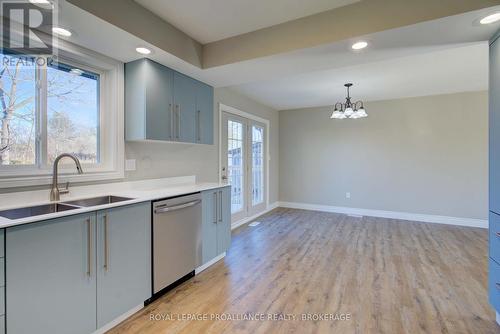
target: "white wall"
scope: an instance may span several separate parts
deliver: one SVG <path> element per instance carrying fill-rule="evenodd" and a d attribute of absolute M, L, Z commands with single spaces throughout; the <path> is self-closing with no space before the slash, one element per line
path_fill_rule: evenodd
<path fill-rule="evenodd" d="M 374 102 L 365 103 L 369 118 L 354 120 L 330 120 L 331 107 L 280 111 L 280 137 L 279 141 L 280 163 L 280 201 L 437 215 L 483 219 L 487 218 L 487 196 L 488 100 L 487 91 Z M 346 199 L 346 192 L 351 192 L 351 199 Z"/>

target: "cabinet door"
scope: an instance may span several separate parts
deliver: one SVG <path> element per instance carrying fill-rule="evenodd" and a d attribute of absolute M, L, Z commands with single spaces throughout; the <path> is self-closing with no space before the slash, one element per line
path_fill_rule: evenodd
<path fill-rule="evenodd" d="M 204 144 L 213 144 L 213 130 L 214 126 L 213 121 L 213 107 L 214 109 L 213 100 L 213 87 L 197 81 L 196 98 L 197 109 L 196 122 L 196 142 Z"/>
<path fill-rule="evenodd" d="M 498 40 L 490 45 L 490 65 L 489 69 L 490 73 L 489 92 L 489 195 L 490 203 L 489 201 L 490 210 L 496 213 L 500 214 L 500 41 Z"/>
<path fill-rule="evenodd" d="M 176 139 L 182 142 L 190 142 L 194 143 L 196 138 L 196 82 L 195 80 L 177 72 L 174 72 L 174 106 L 175 110 L 174 127 L 175 135 Z"/>
<path fill-rule="evenodd" d="M 151 205 L 150 202 L 115 208 L 98 212 L 97 239 L 97 324 L 99 328 L 126 312 L 141 304 L 151 296 Z"/>
<path fill-rule="evenodd" d="M 146 138 L 152 140 L 173 140 L 173 131 L 174 127 L 173 120 L 173 71 L 166 67 L 150 60 L 145 60 L 147 64 L 146 68 L 147 72 L 146 77 Z"/>
<path fill-rule="evenodd" d="M 206 263 L 218 255 L 217 250 L 217 216 L 218 190 L 209 190 L 202 192 L 202 264 Z"/>
<path fill-rule="evenodd" d="M 25 333 L 56 334 L 78 333 L 87 334 L 96 331 L 96 301 L 95 232 L 95 213 L 68 217 L 8 228 L 6 232 L 6 282 L 7 332 L 12 334 Z"/>
<path fill-rule="evenodd" d="M 217 255 L 227 251 L 229 249 L 231 241 L 231 216 L 230 193 L 230 187 L 226 187 L 218 189 L 219 209 L 219 217 L 217 227 Z"/>

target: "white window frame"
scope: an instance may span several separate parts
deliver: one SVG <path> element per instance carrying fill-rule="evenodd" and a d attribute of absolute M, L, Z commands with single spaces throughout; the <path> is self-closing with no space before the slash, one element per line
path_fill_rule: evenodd
<path fill-rule="evenodd" d="M 124 177 L 124 64 L 118 61 L 89 50 L 59 39 L 58 44 L 53 46 L 58 49 L 57 60 L 66 64 L 74 65 L 85 70 L 99 74 L 100 78 L 99 93 L 99 128 L 100 160 L 99 164 L 83 164 L 84 174 L 76 174 L 76 169 L 72 162 L 65 164 L 61 163 L 59 171 L 63 177 L 60 181 L 79 182 L 99 181 L 125 178 Z M 36 147 L 42 154 L 42 165 L 16 166 L 0 166 L 0 188 L 44 185 L 52 183 L 52 167 L 45 163 L 46 147 Z M 42 144 L 46 138 L 46 115 L 37 121 L 42 126 L 38 134 L 42 137 Z"/>

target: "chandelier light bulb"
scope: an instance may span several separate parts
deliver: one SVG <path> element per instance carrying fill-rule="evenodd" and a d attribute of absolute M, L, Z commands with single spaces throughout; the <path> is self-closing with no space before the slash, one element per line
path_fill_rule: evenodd
<path fill-rule="evenodd" d="M 347 83 L 343 86 L 345 86 L 347 90 L 347 95 L 346 99 L 344 103 L 338 102 L 334 105 L 334 109 L 330 117 L 332 119 L 343 119 L 350 118 L 354 119 L 363 118 L 368 116 L 364 108 L 362 101 L 352 102 L 352 98 L 350 95 L 350 88 L 354 85 L 351 83 Z"/>

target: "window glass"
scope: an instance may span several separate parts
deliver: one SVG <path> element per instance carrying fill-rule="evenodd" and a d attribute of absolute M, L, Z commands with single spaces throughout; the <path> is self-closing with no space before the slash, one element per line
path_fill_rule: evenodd
<path fill-rule="evenodd" d="M 0 67 L 0 165 L 31 165 L 35 164 L 36 138 L 36 82 L 36 70 L 34 66 L 26 64 L 14 57 L 6 56 Z"/>
<path fill-rule="evenodd" d="M 72 153 L 78 157 L 82 163 L 99 163 L 99 157 L 99 75 L 77 68 L 62 64 L 57 64 L 47 69 L 47 160 L 50 165 L 60 153 Z"/>

